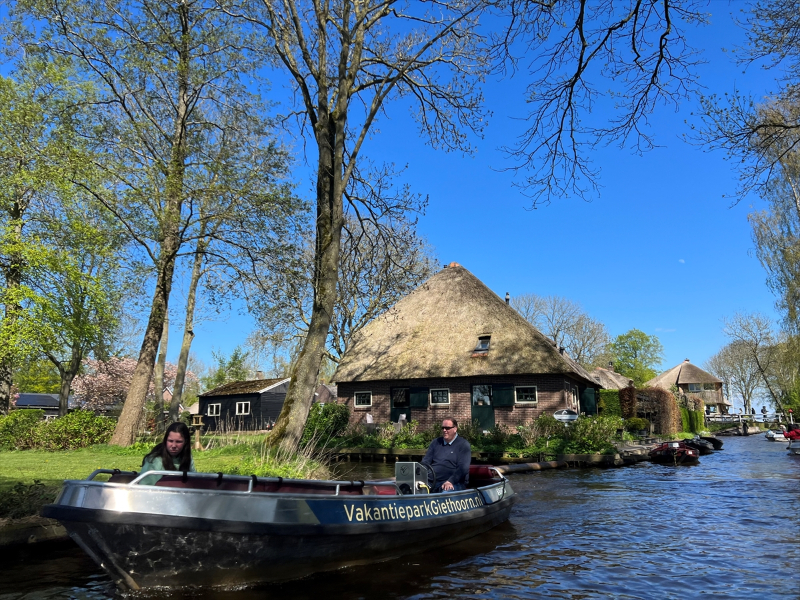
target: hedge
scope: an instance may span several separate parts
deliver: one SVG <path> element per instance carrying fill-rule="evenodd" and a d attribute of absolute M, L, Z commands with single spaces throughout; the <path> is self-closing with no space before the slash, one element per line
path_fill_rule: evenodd
<path fill-rule="evenodd" d="M 599 404 L 600 412 L 603 416 L 622 416 L 622 412 L 619 395 L 619 390 L 600 390 L 599 394 L 600 396 Z"/>

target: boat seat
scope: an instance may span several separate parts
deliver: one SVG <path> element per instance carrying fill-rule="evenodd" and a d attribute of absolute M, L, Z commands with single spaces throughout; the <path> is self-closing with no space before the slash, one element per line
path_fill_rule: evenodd
<path fill-rule="evenodd" d="M 395 485 L 365 485 L 363 489 L 364 495 L 376 495 L 397 496 L 397 489 Z"/>
<path fill-rule="evenodd" d="M 469 488 L 475 488 L 484 486 L 502 481 L 502 477 L 497 473 L 491 465 L 470 465 L 469 476 Z"/>

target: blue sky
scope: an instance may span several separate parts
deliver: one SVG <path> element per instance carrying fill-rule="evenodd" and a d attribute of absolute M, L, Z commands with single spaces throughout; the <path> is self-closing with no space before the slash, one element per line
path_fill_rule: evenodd
<path fill-rule="evenodd" d="M 671 106 L 657 112 L 650 121 L 660 147 L 641 156 L 613 146 L 594 153 L 595 164 L 602 168 L 600 197 L 589 204 L 577 198 L 557 200 L 547 207 L 528 211 L 529 202 L 514 186 L 514 173 L 498 171 L 509 164 L 498 148 L 513 141 L 524 109 L 518 81 L 488 81 L 485 90 L 489 107 L 494 114 L 474 156 L 438 152 L 426 147 L 402 108 L 395 107 L 365 148 L 372 159 L 409 165 L 404 177 L 415 191 L 431 196 L 427 213 L 420 221 L 420 230 L 434 247 L 442 263 L 459 262 L 497 293 L 557 295 L 579 302 L 591 316 L 605 323 L 613 337 L 634 327 L 658 336 L 665 348 L 664 370 L 687 358 L 700 366 L 726 342 L 721 331 L 723 319 L 739 311 L 760 311 L 776 318 L 773 297 L 765 285 L 765 274 L 754 254 L 746 214 L 760 205 L 757 198 L 747 198 L 732 208 L 728 196 L 736 191 L 737 177 L 719 152 L 709 152 L 682 141 L 699 108 L 696 101 L 686 101 L 677 112 Z M 712 24 L 689 32 L 691 41 L 708 63 L 699 68 L 700 81 L 708 93 L 723 94 L 737 88 L 759 99 L 775 87 L 774 75 L 752 67 L 744 73 L 722 49 L 744 44 L 744 35 L 730 17 L 746 5 L 713 1 L 709 6 Z M 209 366 L 212 348 L 227 352 L 243 342 L 255 323 L 234 310 L 214 321 L 203 322 L 196 330 L 193 352 Z M 180 320 L 174 316 L 170 360 L 177 358 Z M 311 195 L 311 182 L 301 169 L 299 192 Z"/>

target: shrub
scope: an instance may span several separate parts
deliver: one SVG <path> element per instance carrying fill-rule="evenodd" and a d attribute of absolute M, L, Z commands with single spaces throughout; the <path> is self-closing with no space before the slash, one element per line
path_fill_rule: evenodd
<path fill-rule="evenodd" d="M 622 416 L 622 412 L 619 394 L 619 390 L 600 390 L 598 406 L 600 413 L 604 416 Z"/>
<path fill-rule="evenodd" d="M 614 448 L 613 443 L 617 431 L 622 425 L 622 418 L 613 416 L 591 416 L 589 417 L 580 417 L 569 429 L 568 436 L 569 440 L 565 449 L 571 453 L 589 453 L 609 451 Z M 638 420 L 645 421 L 643 418 Z"/>
<path fill-rule="evenodd" d="M 333 403 L 314 403 L 311 407 L 301 440 L 301 447 L 304 447 L 313 441 L 314 445 L 322 446 L 330 442 L 331 438 L 343 435 L 348 426 L 350 415 L 350 411 L 346 405 Z"/>
<path fill-rule="evenodd" d="M 92 411 L 76 410 L 62 417 L 41 423 L 35 433 L 35 447 L 47 450 L 62 450 L 82 448 L 97 444 L 107 443 L 114 431 L 116 421 L 107 417 L 96 416 Z"/>
<path fill-rule="evenodd" d="M 633 386 L 621 389 L 618 392 L 618 396 L 620 401 L 621 411 L 621 415 L 626 418 L 635 417 L 637 404 L 636 390 Z"/>
<path fill-rule="evenodd" d="M 33 485 L 27 485 L 22 482 L 18 482 L 10 489 L 0 492 L 0 519 L 15 519 L 38 514 L 43 506 L 54 501 L 61 486 L 47 487 L 38 480 L 34 480 Z"/>
<path fill-rule="evenodd" d="M 565 434 L 565 429 L 564 424 L 558 421 L 553 415 L 542 414 L 533 422 L 538 432 L 539 436 L 547 438 L 558 437 L 563 437 Z"/>
<path fill-rule="evenodd" d="M 625 420 L 625 429 L 628 431 L 637 431 L 648 430 L 650 426 L 650 423 L 647 419 L 635 417 L 633 417 Z"/>
<path fill-rule="evenodd" d="M 16 450 L 21 450 L 34 447 L 35 441 L 35 432 L 38 427 L 43 424 L 44 410 L 34 410 L 22 409 L 12 411 L 6 416 L 0 418 L 0 449 Z"/>

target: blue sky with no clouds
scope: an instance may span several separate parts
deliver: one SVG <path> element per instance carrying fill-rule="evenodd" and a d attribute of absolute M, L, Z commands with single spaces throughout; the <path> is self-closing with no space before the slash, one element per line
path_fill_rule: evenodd
<path fill-rule="evenodd" d="M 589 204 L 577 198 L 558 200 L 546 207 L 528 211 L 529 201 L 513 186 L 514 174 L 498 170 L 509 164 L 498 148 L 512 141 L 520 125 L 513 117 L 525 114 L 518 81 L 489 81 L 485 89 L 492 118 L 474 156 L 441 153 L 424 146 L 403 109 L 391 111 L 365 149 L 371 159 L 409 165 L 404 175 L 414 191 L 430 195 L 429 209 L 420 222 L 420 230 L 435 248 L 442 263 L 455 261 L 463 265 L 499 295 L 529 293 L 563 296 L 580 303 L 591 316 L 605 323 L 613 337 L 634 327 L 658 336 L 665 348 L 665 369 L 687 358 L 699 366 L 723 345 L 722 320 L 737 311 L 762 311 L 774 317 L 773 297 L 765 285 L 765 274 L 754 255 L 746 214 L 760 205 L 757 198 L 747 199 L 732 207 L 726 195 L 735 192 L 737 179 L 721 153 L 704 151 L 681 140 L 699 107 L 695 101 L 686 101 L 677 113 L 669 106 L 651 118 L 658 148 L 640 156 L 613 146 L 599 150 L 592 158 L 602 168 L 600 197 Z M 711 1 L 711 25 L 691 31 L 691 41 L 708 63 L 699 68 L 700 80 L 709 93 L 724 94 L 737 88 L 759 99 L 775 88 L 774 75 L 752 67 L 745 72 L 732 62 L 730 53 L 721 51 L 744 43 L 744 35 L 730 17 L 746 5 Z M 210 366 L 212 348 L 227 352 L 243 342 L 254 324 L 248 317 L 233 313 L 197 326 L 193 352 Z M 176 314 L 171 355 L 177 355 L 179 319 Z M 299 192 L 311 196 L 312 186 L 308 177 L 300 183 Z"/>

